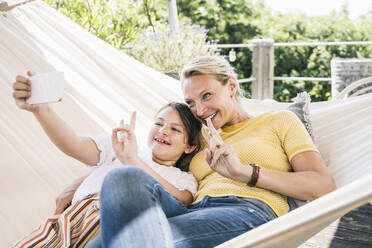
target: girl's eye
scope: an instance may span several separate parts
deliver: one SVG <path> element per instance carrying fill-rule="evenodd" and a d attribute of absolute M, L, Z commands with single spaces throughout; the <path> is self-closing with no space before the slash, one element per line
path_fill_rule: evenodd
<path fill-rule="evenodd" d="M 194 106 L 194 102 L 192 101 L 186 101 L 186 103 L 190 108 Z"/>
<path fill-rule="evenodd" d="M 208 98 L 212 95 L 210 93 L 206 93 L 202 96 L 203 100 L 209 99 Z"/>
<path fill-rule="evenodd" d="M 181 134 L 182 131 L 176 128 L 172 128 L 173 131 L 180 132 Z"/>
<path fill-rule="evenodd" d="M 154 125 L 158 126 L 162 126 L 162 123 L 158 122 L 155 122 Z"/>

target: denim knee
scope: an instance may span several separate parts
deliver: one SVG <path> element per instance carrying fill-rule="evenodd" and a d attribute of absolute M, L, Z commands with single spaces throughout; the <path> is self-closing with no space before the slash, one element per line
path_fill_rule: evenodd
<path fill-rule="evenodd" d="M 117 189 L 121 191 L 127 191 L 131 189 L 135 189 L 138 190 L 138 185 L 144 185 L 150 183 L 154 183 L 154 178 L 142 169 L 135 166 L 126 166 L 124 167 L 115 169 L 108 173 L 104 180 L 102 187 L 102 192 L 107 188 L 109 188 L 111 192 L 113 189 Z"/>
<path fill-rule="evenodd" d="M 144 170 L 140 168 L 133 166 L 126 166 L 122 168 L 115 169 L 109 173 L 105 178 L 102 186 L 101 195 L 101 201 L 105 199 L 106 200 L 117 202 L 126 202 L 126 204 L 131 204 L 131 200 L 133 205 L 134 203 L 139 201 L 151 198 L 154 194 L 155 185 L 159 184 L 159 182 Z"/>

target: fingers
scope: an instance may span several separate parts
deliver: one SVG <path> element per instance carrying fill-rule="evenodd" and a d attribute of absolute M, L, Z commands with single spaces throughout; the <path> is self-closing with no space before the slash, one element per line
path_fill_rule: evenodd
<path fill-rule="evenodd" d="M 31 83 L 29 79 L 23 76 L 19 75 L 16 78 L 16 82 L 13 83 L 13 98 L 17 99 L 15 100 L 23 99 L 27 98 L 31 96 Z"/>
<path fill-rule="evenodd" d="M 112 140 L 112 143 L 115 148 L 119 143 L 123 143 L 120 141 L 119 142 L 118 136 L 118 132 L 119 132 L 118 128 L 116 128 L 112 130 L 112 138 L 111 136 Z"/>
<path fill-rule="evenodd" d="M 136 111 L 134 111 L 131 116 L 130 123 L 131 124 L 125 124 L 124 120 L 121 120 L 120 123 L 119 128 L 125 129 L 125 131 L 132 132 L 134 132 L 136 123 Z"/>
<path fill-rule="evenodd" d="M 31 92 L 30 91 L 18 90 L 16 91 L 14 91 L 13 94 L 13 98 L 18 99 L 16 100 L 21 99 L 27 98 L 31 96 Z"/>
<path fill-rule="evenodd" d="M 211 160 L 210 167 L 213 168 L 215 167 L 218 161 L 221 157 L 222 156 L 226 156 L 228 155 L 227 148 L 226 146 L 222 146 L 222 147 L 216 150 L 213 154 L 213 156 Z"/>
<path fill-rule="evenodd" d="M 135 129 L 136 119 L 136 111 L 134 111 L 131 116 L 130 125 L 130 129 L 133 133 Z"/>
<path fill-rule="evenodd" d="M 214 127 L 212 122 L 210 118 L 207 119 L 207 124 L 210 131 L 212 137 L 217 143 L 222 144 L 224 143 L 222 139 L 217 131 Z"/>
<path fill-rule="evenodd" d="M 13 89 L 14 89 L 13 93 L 13 97 L 16 99 L 27 98 L 31 96 L 31 84 L 29 80 L 28 82 L 28 79 L 21 76 L 17 76 L 17 81 L 13 83 Z"/>
<path fill-rule="evenodd" d="M 205 157 L 208 164 L 211 164 L 212 156 L 213 154 L 211 150 L 210 149 L 206 149 L 205 151 L 206 157 Z"/>
<path fill-rule="evenodd" d="M 27 72 L 28 77 L 29 76 L 33 76 L 35 74 L 29 70 Z"/>
<path fill-rule="evenodd" d="M 118 137 L 118 133 L 120 132 L 124 132 L 129 133 L 130 131 L 131 130 L 127 127 L 117 127 L 119 128 L 114 128 L 112 131 L 112 137 L 116 139 L 118 141 L 119 141 Z"/>
<path fill-rule="evenodd" d="M 29 82 L 20 82 L 16 81 L 18 82 L 13 83 L 13 89 L 16 90 L 22 90 L 31 91 L 31 86 Z"/>
<path fill-rule="evenodd" d="M 26 77 L 19 75 L 16 76 L 16 81 L 22 83 L 30 83 L 31 81 Z"/>
<path fill-rule="evenodd" d="M 207 142 L 209 145 L 210 141 L 210 136 L 205 126 L 203 124 L 202 129 L 202 134 L 204 138 Z"/>
<path fill-rule="evenodd" d="M 120 145 L 124 146 L 125 145 L 123 144 L 128 142 L 128 138 L 130 139 L 134 136 L 130 136 L 134 134 L 133 133 L 130 129 L 129 125 L 127 124 L 123 125 L 120 125 L 124 127 L 122 127 L 114 128 L 112 131 L 112 141 L 113 145 Z"/>

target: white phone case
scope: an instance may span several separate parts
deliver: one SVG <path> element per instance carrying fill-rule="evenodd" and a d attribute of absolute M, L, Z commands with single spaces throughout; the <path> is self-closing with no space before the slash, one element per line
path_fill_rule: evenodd
<path fill-rule="evenodd" d="M 39 74 L 29 77 L 31 81 L 31 96 L 25 101 L 29 104 L 37 104 L 42 103 L 57 102 L 62 100 L 64 89 L 64 76 L 63 72 L 55 71 L 56 72 L 51 72 Z"/>

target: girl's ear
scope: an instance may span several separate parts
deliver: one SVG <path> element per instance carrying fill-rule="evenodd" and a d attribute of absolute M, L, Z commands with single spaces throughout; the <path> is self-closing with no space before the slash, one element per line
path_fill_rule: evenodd
<path fill-rule="evenodd" d="M 196 145 L 190 146 L 188 145 L 186 149 L 185 148 L 185 153 L 188 154 L 192 153 L 196 148 L 197 146 Z"/>
<path fill-rule="evenodd" d="M 235 97 L 238 86 L 236 81 L 231 77 L 228 80 L 227 85 L 229 90 L 230 96 L 231 97 Z"/>

